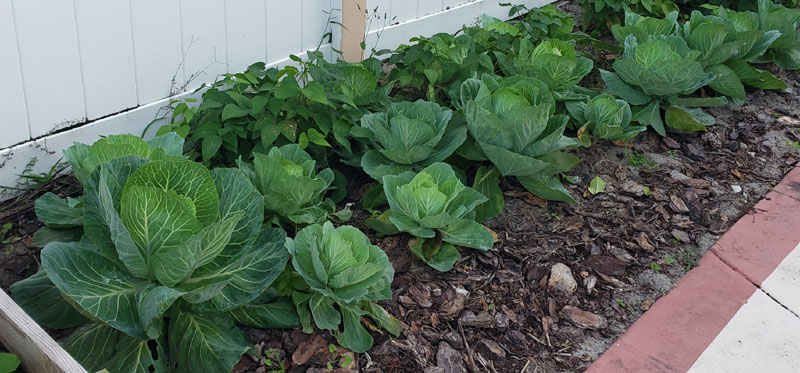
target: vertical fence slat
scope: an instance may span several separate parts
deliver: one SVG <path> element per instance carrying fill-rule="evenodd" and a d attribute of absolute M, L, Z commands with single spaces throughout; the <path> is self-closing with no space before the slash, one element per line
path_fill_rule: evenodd
<path fill-rule="evenodd" d="M 0 139 L 0 149 L 24 141 L 30 137 L 24 95 L 14 23 L 11 4 L 11 0 L 1 0 L 0 5 L 0 51 L 3 51 L 4 58 L 0 58 L 0 81 L 4 82 L 4 88 L 0 90 L 0 111 L 4 116 L 3 135 Z"/>
<path fill-rule="evenodd" d="M 130 10 L 128 0 L 75 0 L 78 41 L 81 58 L 82 71 L 85 94 L 87 116 L 90 120 L 125 109 L 137 106 L 136 88 L 130 19 Z"/>
<path fill-rule="evenodd" d="M 227 40 L 228 72 L 233 73 L 244 71 L 250 64 L 265 60 L 265 45 L 266 41 L 265 28 L 265 2 L 261 0 L 227 0 L 226 5 Z"/>
<path fill-rule="evenodd" d="M 266 16 L 267 20 L 267 61 L 272 62 L 279 61 L 287 58 L 291 54 L 298 54 L 301 50 L 302 18 L 301 20 L 302 8 L 301 1 L 297 0 L 290 1 L 280 0 L 267 0 Z"/>
<path fill-rule="evenodd" d="M 225 2 L 218 0 L 181 0 L 182 49 L 184 54 L 183 67 L 185 80 L 190 81 L 187 87 L 190 90 L 204 83 L 209 83 L 214 81 L 218 75 L 226 73 L 226 41 L 225 18 Z"/>
<path fill-rule="evenodd" d="M 182 53 L 179 4 L 177 0 L 129 0 L 132 13 L 132 23 L 136 77 L 139 104 L 145 104 L 167 97 L 183 86 L 184 80 L 182 66 Z"/>
<path fill-rule="evenodd" d="M 69 1 L 22 0 L 13 2 L 15 18 L 20 21 L 15 23 L 21 64 L 22 76 L 28 109 L 30 133 L 32 137 L 42 136 L 56 129 L 78 123 L 84 120 L 86 116 L 82 83 L 79 52 L 78 48 L 73 3 Z"/>
<path fill-rule="evenodd" d="M 302 0 L 302 51 L 315 50 L 320 44 L 328 44 L 327 40 L 321 43 L 325 30 L 329 29 L 327 24 L 328 16 L 326 12 L 330 12 L 330 0 Z"/>

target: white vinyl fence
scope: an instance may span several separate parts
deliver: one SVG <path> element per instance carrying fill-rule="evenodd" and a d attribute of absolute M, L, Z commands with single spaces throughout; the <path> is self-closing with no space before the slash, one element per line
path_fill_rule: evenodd
<path fill-rule="evenodd" d="M 36 158 L 33 172 L 46 171 L 61 158 L 61 151 L 76 141 L 89 143 L 104 135 L 124 133 L 139 134 L 171 100 L 184 98 L 203 83 L 212 82 L 218 74 L 241 71 L 258 60 L 274 66 L 289 64 L 288 56 L 317 48 L 327 33 L 321 48 L 331 59 L 336 58 L 331 48 L 337 48 L 342 31 L 329 18 L 340 20 L 341 3 L 355 0 L 0 0 L 0 79 L 4 84 L 0 96 L 0 186 L 14 186 L 20 173 Z M 394 48 L 415 36 L 454 31 L 485 13 L 507 19 L 508 8 L 498 5 L 509 0 L 367 0 L 367 48 Z M 531 7 L 552 2 L 547 0 L 517 0 Z"/>

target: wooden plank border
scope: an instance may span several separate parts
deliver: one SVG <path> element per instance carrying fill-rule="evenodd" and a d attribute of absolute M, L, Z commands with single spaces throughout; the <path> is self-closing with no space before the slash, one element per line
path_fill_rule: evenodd
<path fill-rule="evenodd" d="M 25 370 L 38 373 L 87 373 L 85 369 L 55 341 L 4 292 L 0 289 L 0 340 L 7 349 L 19 357 Z"/>

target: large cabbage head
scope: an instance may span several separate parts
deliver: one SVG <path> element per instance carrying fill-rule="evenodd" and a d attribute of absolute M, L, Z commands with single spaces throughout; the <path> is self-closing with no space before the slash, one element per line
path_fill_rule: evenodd
<path fill-rule="evenodd" d="M 394 274 L 394 270 L 386 255 L 379 247 L 372 245 L 367 237 L 355 227 L 343 226 L 336 228 L 328 221 L 322 225 L 314 224 L 300 230 L 294 239 L 287 238 L 285 245 L 290 255 L 294 269 L 301 275 L 311 289 L 309 293 L 295 292 L 293 296 L 301 322 L 306 330 L 310 331 L 310 320 L 312 316 L 317 328 L 337 331 L 343 323 L 343 331 L 338 334 L 338 341 L 343 346 L 357 352 L 364 352 L 372 345 L 373 339 L 360 323 L 361 316 L 368 315 L 380 326 L 398 335 L 398 322 L 373 301 L 391 299 L 391 284 Z"/>
<path fill-rule="evenodd" d="M 234 323 L 263 327 L 268 325 L 253 320 L 270 319 L 254 303 L 284 269 L 288 256 L 282 245 L 285 235 L 282 230 L 263 228 L 263 199 L 241 170 L 220 168 L 210 171 L 201 164 L 186 160 L 167 159 L 153 160 L 137 155 L 126 155 L 101 164 L 90 173 L 85 184 L 83 224 L 85 237 L 78 242 L 51 242 L 41 252 L 43 274 L 15 285 L 15 296 L 20 297 L 33 314 L 49 316 L 47 309 L 56 309 L 63 314 L 57 319 L 44 317 L 50 323 L 58 323 L 74 314 L 86 315 L 82 324 L 63 344 L 88 370 L 133 371 L 159 371 L 170 364 L 180 371 L 229 371 L 248 348 L 247 337 Z M 87 344 L 86 340 L 103 340 L 107 343 Z M 290 315 L 284 326 L 296 324 Z"/>
<path fill-rule="evenodd" d="M 460 96 L 470 135 L 485 155 L 503 175 L 516 177 L 532 193 L 542 198 L 563 201 L 574 201 L 555 176 L 567 171 L 578 162 L 577 158 L 559 150 L 578 144 L 577 140 L 563 135 L 568 119 L 566 115 L 554 115 L 555 107 L 554 100 L 546 85 L 537 79 L 521 76 L 513 76 L 495 82 L 491 79 L 469 79 L 462 84 Z"/>
<path fill-rule="evenodd" d="M 417 171 L 433 163 L 442 161 L 451 155 L 466 140 L 466 128 L 462 126 L 450 126 L 453 111 L 441 107 L 436 103 L 419 100 L 415 102 L 394 102 L 386 112 L 368 114 L 361 118 L 361 127 L 354 128 L 353 134 L 369 144 L 372 149 L 366 152 L 361 161 L 361 165 L 365 172 L 375 179 L 380 181 L 384 175 L 401 173 L 405 171 Z"/>
<path fill-rule="evenodd" d="M 475 190 L 464 185 L 448 164 L 439 162 L 429 166 L 418 173 L 406 172 L 399 175 L 388 175 L 383 178 L 384 191 L 390 207 L 389 221 L 400 231 L 407 232 L 419 239 L 411 248 L 416 255 L 437 270 L 446 271 L 461 257 L 453 245 L 485 250 L 489 250 L 493 245 L 493 237 L 487 228 L 475 221 L 475 207 L 487 201 L 487 198 Z"/>

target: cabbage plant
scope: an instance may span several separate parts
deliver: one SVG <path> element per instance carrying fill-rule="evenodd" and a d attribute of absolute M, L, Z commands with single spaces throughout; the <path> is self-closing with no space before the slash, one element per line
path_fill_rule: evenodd
<path fill-rule="evenodd" d="M 184 139 L 173 132 L 147 141 L 133 135 L 111 135 L 97 141 L 91 145 L 77 143 L 65 150 L 64 155 L 68 161 L 75 177 L 81 184 L 85 184 L 90 174 L 100 165 L 117 158 L 132 155 L 144 157 L 150 159 L 184 159 L 182 152 L 184 144 Z M 83 215 L 84 205 L 82 197 L 72 198 L 61 198 L 52 193 L 48 192 L 35 201 L 35 210 L 38 220 L 45 225 L 37 231 L 32 239 L 35 247 L 44 247 L 47 243 L 57 241 L 68 242 L 80 240 L 83 233 Z"/>
<path fill-rule="evenodd" d="M 293 224 L 298 225 L 321 223 L 329 217 L 334 217 L 340 220 L 349 220 L 351 212 L 348 208 L 336 213 L 334 202 L 329 198 L 325 198 L 325 194 L 332 189 L 332 184 L 334 180 L 334 173 L 331 169 L 327 168 L 317 172 L 316 163 L 309 154 L 303 150 L 296 144 L 288 144 L 283 146 L 271 148 L 267 155 L 254 153 L 254 162 L 251 164 L 238 160 L 239 168 L 247 174 L 251 181 L 263 195 L 264 205 L 267 212 L 278 217 L 278 221 L 287 220 Z"/>
<path fill-rule="evenodd" d="M 776 30 L 780 32 L 780 37 L 773 43 L 765 54 L 754 61 L 760 63 L 773 62 L 784 70 L 800 70 L 800 9 L 793 9 L 784 7 L 769 0 L 758 0 L 758 29 L 763 31 Z"/>
<path fill-rule="evenodd" d="M 573 45 L 565 41 L 557 39 L 551 39 L 543 41 L 534 47 L 530 41 L 522 39 L 520 43 L 518 56 L 508 56 L 498 53 L 498 60 L 502 69 L 506 76 L 521 75 L 534 77 L 544 82 L 547 86 L 559 99 L 570 98 L 575 95 L 573 88 L 593 69 L 593 62 L 588 58 L 577 55 Z"/>
<path fill-rule="evenodd" d="M 290 327 L 297 324 L 296 314 L 286 311 L 286 301 L 264 303 L 271 299 L 262 295 L 287 264 L 288 255 L 283 247 L 285 234 L 282 230 L 263 227 L 264 209 L 261 195 L 240 170 L 220 168 L 210 171 L 200 164 L 187 160 L 165 159 L 153 160 L 137 155 L 128 155 L 100 164 L 87 177 L 84 189 L 83 227 L 86 236 L 78 242 L 51 242 L 41 252 L 41 272 L 14 285 L 11 292 L 43 325 L 63 328 L 82 325 L 61 343 L 89 371 L 229 371 L 249 348 L 247 336 L 233 324 L 263 327 Z"/>
<path fill-rule="evenodd" d="M 395 336 L 399 335 L 399 322 L 374 301 L 391 299 L 391 285 L 394 275 L 394 270 L 386 255 L 379 247 L 372 245 L 367 237 L 354 226 L 341 226 L 336 228 L 328 221 L 322 225 L 314 224 L 300 230 L 294 239 L 287 238 L 285 244 L 295 270 L 308 285 L 308 292 L 295 291 L 292 295 L 301 323 L 307 333 L 312 333 L 311 318 L 318 328 L 334 331 L 341 345 L 356 352 L 364 352 L 372 346 L 373 339 L 360 322 L 361 316 L 369 316 L 378 326 L 387 330 Z"/>
<path fill-rule="evenodd" d="M 410 248 L 415 255 L 432 267 L 440 271 L 448 271 L 461 257 L 455 245 L 487 251 L 493 247 L 493 236 L 487 228 L 475 221 L 475 208 L 488 200 L 485 196 L 463 184 L 448 164 L 439 162 L 428 166 L 419 173 L 405 172 L 399 175 L 388 175 L 383 177 L 383 187 L 390 209 L 387 213 L 388 219 L 397 230 L 406 232 L 418 238 Z"/>
<path fill-rule="evenodd" d="M 458 94 L 474 146 L 460 150 L 459 154 L 474 160 L 489 159 L 503 176 L 514 176 L 530 192 L 543 199 L 571 202 L 575 201 L 558 179 L 558 175 L 571 169 L 579 161 L 575 156 L 559 151 L 578 144 L 577 140 L 563 135 L 569 118 L 565 115 L 554 115 L 555 101 L 545 84 L 533 78 L 521 76 L 514 76 L 498 80 L 485 74 L 481 79 L 473 78 L 464 82 Z"/>
<path fill-rule="evenodd" d="M 628 35 L 625 40 L 624 54 L 614 62 L 613 67 L 616 73 L 600 70 L 601 76 L 610 92 L 631 104 L 640 107 L 634 115 L 634 119 L 640 123 L 651 126 L 662 136 L 666 135 L 660 109 L 664 107 L 666 125 L 674 129 L 693 131 L 704 130 L 706 126 L 714 124 L 714 118 L 702 111 L 699 107 L 724 105 L 728 101 L 723 97 L 680 97 L 690 94 L 714 81 L 718 76 L 705 70 L 699 61 L 700 51 L 692 51 L 680 36 L 661 36 L 640 42 L 635 35 Z"/>
<path fill-rule="evenodd" d="M 452 111 L 441 107 L 436 103 L 419 100 L 415 102 L 403 102 L 393 103 L 387 111 L 365 115 L 361 120 L 360 127 L 354 127 L 352 134 L 360 138 L 372 148 L 363 155 L 361 162 L 362 169 L 373 178 L 379 181 L 386 175 L 398 174 L 407 171 L 417 171 L 433 163 L 442 161 L 451 155 L 466 139 L 466 128 L 451 121 Z"/>
<path fill-rule="evenodd" d="M 629 140 L 647 129 L 643 126 L 631 125 L 632 114 L 629 104 L 623 100 L 617 99 L 608 94 L 602 94 L 583 102 L 577 101 L 567 102 L 566 107 L 572 117 L 579 126 L 578 137 L 582 144 L 588 146 L 592 138 L 610 140 Z"/>

